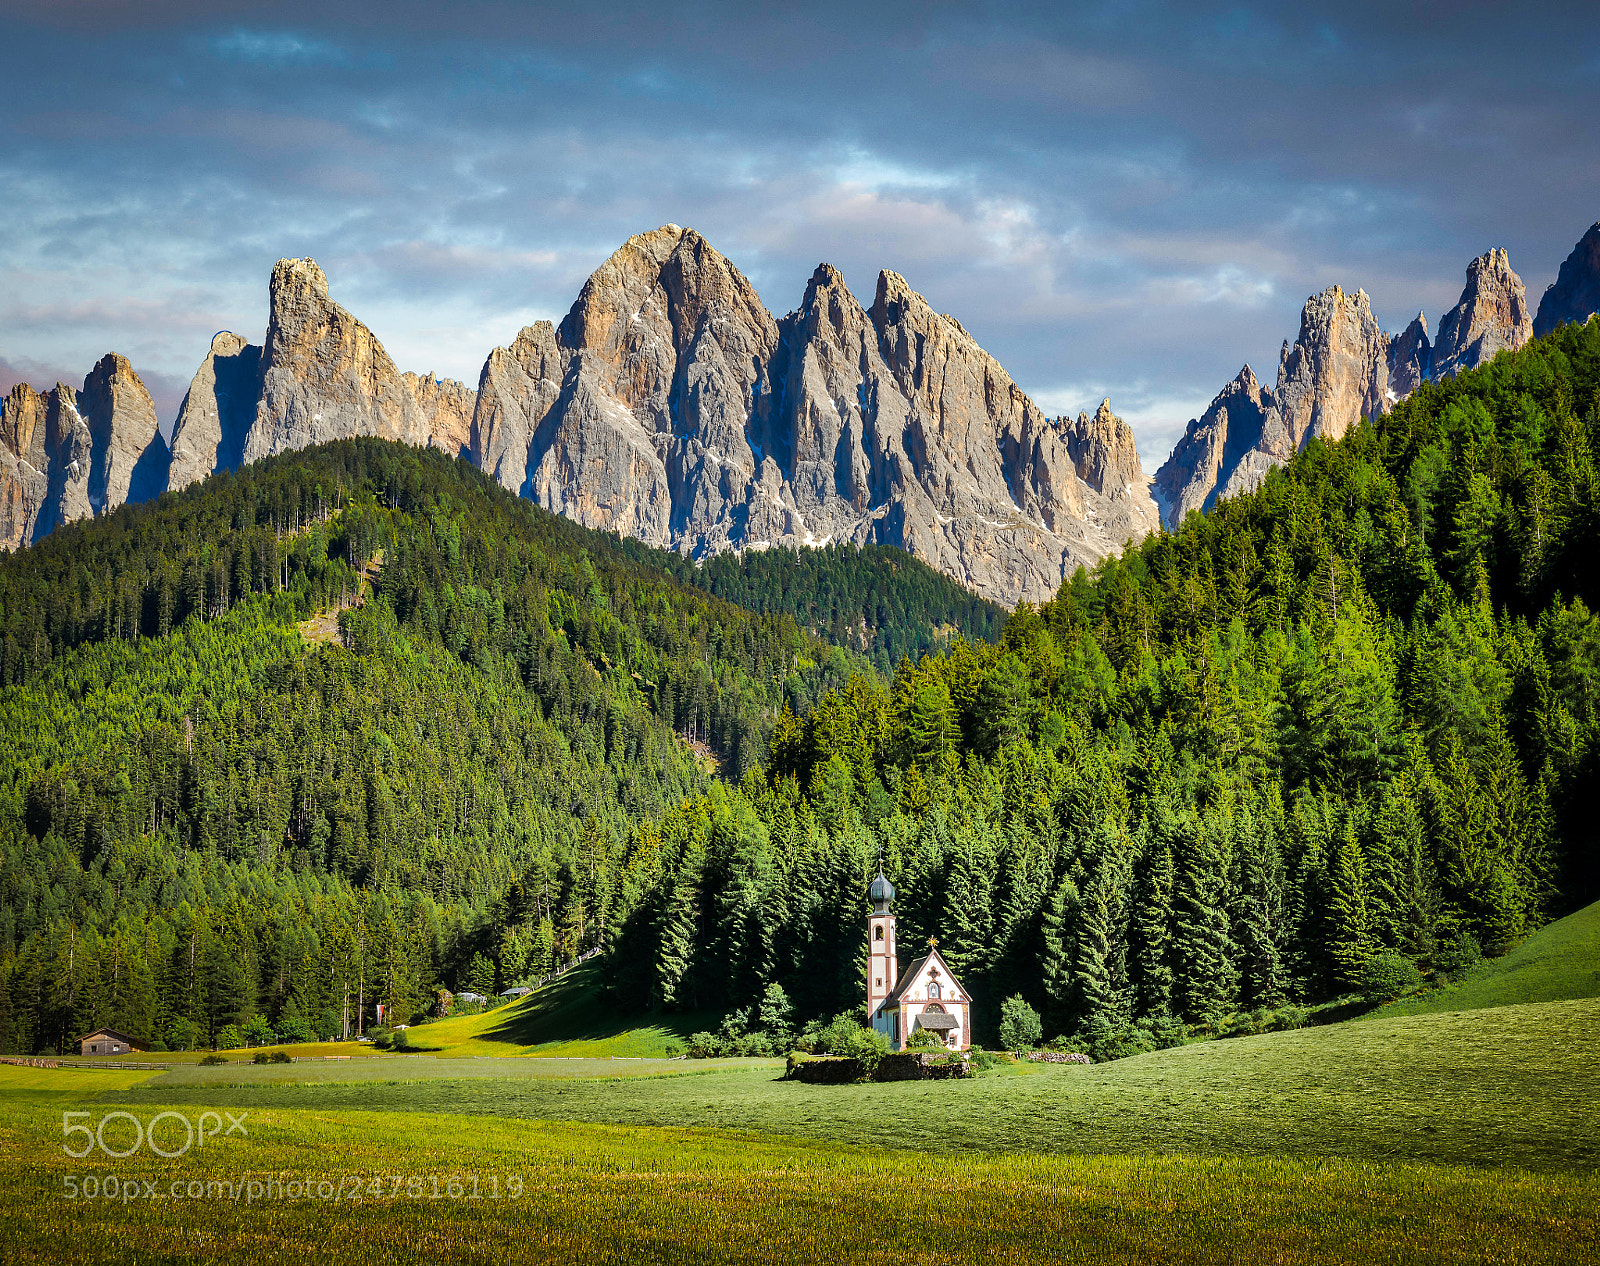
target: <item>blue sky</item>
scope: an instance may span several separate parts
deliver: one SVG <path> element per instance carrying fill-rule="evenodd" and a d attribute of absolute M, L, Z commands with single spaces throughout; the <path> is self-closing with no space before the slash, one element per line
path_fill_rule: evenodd
<path fill-rule="evenodd" d="M 1135 425 L 1147 470 L 1244 361 L 1269 381 L 1306 296 L 1332 283 L 1367 289 L 1382 324 L 1398 330 L 1421 308 L 1435 327 L 1475 254 L 1503 245 L 1536 299 L 1600 208 L 1600 30 L 1591 5 L 1372 4 L 1308 5 L 660 4 L 293 4 L 0 1 L 10 58 L 0 109 L 0 382 L 78 380 L 106 350 L 127 354 L 151 386 L 167 424 L 215 329 L 261 337 L 272 262 L 309 254 L 327 269 L 335 297 L 373 328 L 402 367 L 475 381 L 486 353 L 536 317 L 560 318 L 590 271 L 629 234 L 670 222 L 694 226 L 748 274 L 775 315 L 794 308 L 816 263 L 830 261 L 869 303 L 879 268 L 891 268 L 965 324 L 1047 410 L 1076 412 L 1106 396 Z"/>

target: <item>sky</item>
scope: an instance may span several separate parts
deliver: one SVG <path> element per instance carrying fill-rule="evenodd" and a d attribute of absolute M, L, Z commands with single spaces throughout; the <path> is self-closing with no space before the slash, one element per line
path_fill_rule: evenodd
<path fill-rule="evenodd" d="M 1600 28 L 1591 4 L 1150 4 L 633 4 L 239 2 L 235 0 L 0 0 L 9 53 L 0 110 L 0 385 L 80 380 L 106 351 L 127 355 L 154 395 L 166 431 L 215 330 L 262 337 L 273 261 L 310 255 L 327 271 L 333 297 L 373 329 L 400 367 L 476 383 L 485 355 L 535 318 L 560 319 L 589 274 L 631 234 L 671 222 L 696 228 L 747 275 L 775 316 L 796 308 L 817 262 L 834 263 L 865 304 L 886 267 L 958 319 L 1048 412 L 1077 412 L 1107 396 L 1133 427 L 1152 473 L 1191 419 L 1247 361 L 1269 384 L 1307 296 L 1332 284 L 1365 289 L 1384 328 L 1400 330 L 1420 309 L 1435 330 L 1476 254 L 1503 245 L 1535 303 L 1600 209 Z"/>

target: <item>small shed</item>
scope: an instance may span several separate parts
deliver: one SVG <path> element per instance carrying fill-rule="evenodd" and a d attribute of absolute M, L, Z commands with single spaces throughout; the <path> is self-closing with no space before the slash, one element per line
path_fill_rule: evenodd
<path fill-rule="evenodd" d="M 142 1048 L 142 1044 L 130 1036 L 109 1028 L 100 1028 L 79 1039 L 80 1052 L 83 1056 L 112 1055 L 126 1054 Z"/>
<path fill-rule="evenodd" d="M 506 990 L 500 993 L 498 997 L 515 999 L 526 996 L 532 992 L 530 988 L 523 986 L 518 986 Z"/>

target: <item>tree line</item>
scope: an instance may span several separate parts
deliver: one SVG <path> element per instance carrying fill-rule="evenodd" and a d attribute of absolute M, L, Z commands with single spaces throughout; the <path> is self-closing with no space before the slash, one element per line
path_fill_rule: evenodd
<path fill-rule="evenodd" d="M 1043 1014 L 1046 1031 L 1101 1048 L 1346 994 L 1380 954 L 1449 972 L 1479 951 L 1503 952 L 1549 916 L 1597 895 L 1588 797 L 1596 780 L 1600 629 L 1595 617 L 1596 445 L 1600 443 L 1600 328 L 1572 326 L 1413 397 L 1334 444 L 1318 440 L 1258 488 L 1074 576 L 1050 603 L 1012 613 L 998 646 L 962 642 L 899 667 L 891 684 L 859 676 L 802 716 L 785 710 L 772 736 L 769 767 L 676 808 L 633 833 L 625 866 L 639 875 L 639 903 L 623 914 L 609 979 L 617 1003 L 751 1014 L 774 982 L 807 1018 L 856 1007 L 863 996 L 865 887 L 878 862 L 897 886 L 904 953 L 933 938 L 979 1000 L 980 1036 L 993 1038 L 1000 1000 L 1019 994 Z"/>
<path fill-rule="evenodd" d="M 0 1042 L 10 1051 L 53 1049 L 101 1022 L 147 1038 L 207 1042 L 253 1018 L 320 1023 L 332 1007 L 359 1029 L 381 1001 L 403 1015 L 428 1007 L 437 986 L 463 984 L 478 959 L 491 965 L 489 983 L 504 987 L 604 941 L 619 889 L 620 844 L 636 823 L 702 790 L 721 768 L 735 774 L 765 761 L 767 737 L 783 706 L 801 710 L 867 663 L 802 631 L 787 614 L 752 614 L 684 582 L 680 564 L 539 511 L 439 453 L 359 439 L 271 459 L 174 496 L 70 527 L 0 563 L 0 623 L 7 645 L 0 704 Z M 356 935 L 357 957 L 290 973 L 277 946 L 308 928 L 324 956 Z M 298 624 L 336 608 L 337 636 L 307 645 Z"/>

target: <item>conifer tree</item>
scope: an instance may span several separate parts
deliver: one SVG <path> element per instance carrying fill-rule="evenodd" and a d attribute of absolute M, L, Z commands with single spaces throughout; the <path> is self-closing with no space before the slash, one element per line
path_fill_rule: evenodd
<path fill-rule="evenodd" d="M 1175 961 L 1184 965 L 1177 996 L 1183 1014 L 1191 1023 L 1214 1022 L 1234 1009 L 1238 989 L 1237 948 L 1230 931 L 1228 868 L 1211 831 L 1191 821 L 1179 823 L 1175 850 L 1174 917 L 1173 953 Z"/>
<path fill-rule="evenodd" d="M 1174 871 L 1172 848 L 1166 833 L 1158 827 L 1144 850 L 1137 869 L 1133 921 L 1133 974 L 1137 990 L 1137 1005 L 1141 1014 L 1156 1016 L 1173 1012 L 1175 975 L 1172 962 Z"/>
<path fill-rule="evenodd" d="M 1328 956 L 1339 985 L 1349 989 L 1357 986 L 1363 969 L 1376 948 L 1365 858 L 1355 831 L 1354 822 L 1347 817 L 1336 851 L 1331 858 L 1327 883 L 1328 898 Z"/>

